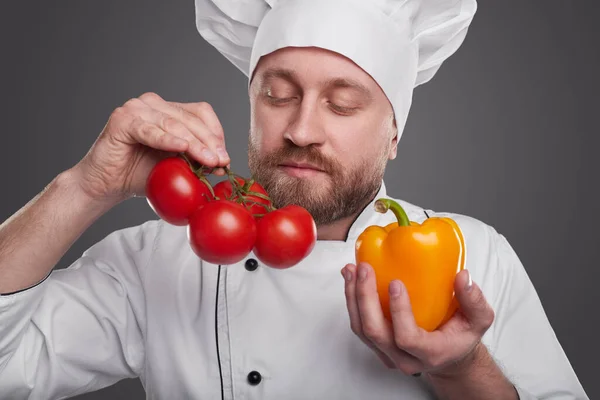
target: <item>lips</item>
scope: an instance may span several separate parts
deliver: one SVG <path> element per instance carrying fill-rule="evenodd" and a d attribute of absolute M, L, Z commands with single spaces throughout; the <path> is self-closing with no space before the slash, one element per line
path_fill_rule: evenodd
<path fill-rule="evenodd" d="M 313 170 L 322 172 L 326 172 L 323 169 L 315 165 L 307 163 L 299 162 L 285 162 L 281 164 L 280 165 L 280 166 L 285 167 L 302 169 Z"/>

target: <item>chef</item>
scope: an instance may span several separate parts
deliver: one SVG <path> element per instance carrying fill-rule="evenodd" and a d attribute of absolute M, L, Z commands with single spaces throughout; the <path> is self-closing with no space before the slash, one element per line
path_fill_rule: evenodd
<path fill-rule="evenodd" d="M 391 320 L 388 324 L 379 303 L 372 266 L 354 261 L 356 237 L 368 226 L 391 223 L 395 216 L 374 211 L 374 200 L 389 196 L 383 178 L 387 162 L 395 157 L 410 107 L 413 88 L 430 80 L 444 61 L 460 47 L 477 7 L 474 0 L 196 0 L 197 26 L 201 35 L 247 76 L 250 105 L 249 166 L 253 175 L 267 189 L 277 208 L 294 202 L 308 209 L 317 223 L 318 240 L 311 254 L 295 266 L 280 271 L 261 264 L 253 253 L 234 265 L 215 265 L 199 259 L 189 247 L 185 228 L 156 220 L 116 231 L 91 247 L 67 269 L 52 270 L 74 241 L 104 213 L 132 196 L 144 196 L 144 181 L 158 159 L 182 151 L 221 174 L 230 161 L 220 120 L 208 103 L 177 103 L 148 92 L 117 107 L 89 152 L 73 167 L 58 173 L 46 188 L 0 226 L 0 399 L 62 399 L 103 388 L 125 378 L 140 377 L 149 399 L 491 399 L 588 399 L 554 333 L 526 271 L 506 238 L 489 225 L 468 216 L 425 209 L 397 198 L 411 221 L 421 222 L 436 215 L 454 218 L 463 233 L 466 245 L 466 270 L 457 274 L 454 287 L 460 310 L 438 330 L 430 333 L 416 326 L 406 288 L 400 280 L 389 286 Z"/>

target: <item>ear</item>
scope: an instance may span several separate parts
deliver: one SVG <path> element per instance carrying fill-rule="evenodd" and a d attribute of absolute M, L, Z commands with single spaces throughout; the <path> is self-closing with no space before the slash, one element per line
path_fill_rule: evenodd
<path fill-rule="evenodd" d="M 396 158 L 397 154 L 398 135 L 395 118 L 393 124 L 394 125 L 392 130 L 394 135 L 391 140 L 389 154 L 388 153 L 388 158 L 389 160 L 393 160 Z"/>

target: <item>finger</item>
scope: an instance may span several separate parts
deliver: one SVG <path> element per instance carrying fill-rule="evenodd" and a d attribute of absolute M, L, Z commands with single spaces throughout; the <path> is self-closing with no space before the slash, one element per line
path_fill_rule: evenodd
<path fill-rule="evenodd" d="M 167 115 L 181 122 L 196 138 L 210 149 L 219 159 L 219 165 L 226 165 L 230 160 L 225 148 L 224 140 L 222 134 L 215 134 L 202 119 L 174 103 L 163 100 L 159 95 L 152 93 L 146 93 L 139 98 L 150 107 Z"/>
<path fill-rule="evenodd" d="M 203 121 L 194 115 L 180 108 L 168 103 L 155 93 L 146 93 L 139 97 L 149 108 L 169 117 L 163 122 L 171 124 L 172 129 L 181 129 L 181 126 L 185 127 L 185 130 L 191 134 L 192 142 L 198 141 L 200 144 L 194 144 L 190 147 L 198 149 L 202 146 L 204 155 L 200 157 L 204 164 L 208 166 L 224 165 L 229 161 L 228 156 L 224 149 L 224 144 L 222 139 L 213 133 Z M 215 157 L 215 161 L 211 160 Z"/>
<path fill-rule="evenodd" d="M 155 125 L 163 131 L 186 140 L 188 143 L 188 152 L 192 157 L 205 166 L 212 167 L 217 165 L 219 160 L 215 154 L 203 143 L 195 137 L 193 133 L 188 130 L 187 127 L 178 120 L 149 106 L 141 100 L 137 103 L 134 103 L 136 108 L 136 114 L 142 119 L 147 122 Z"/>
<path fill-rule="evenodd" d="M 472 281 L 469 271 L 463 270 L 455 277 L 455 293 L 460 306 L 460 310 L 465 316 L 469 322 L 470 327 L 481 336 L 487 331 L 494 321 L 495 316 L 492 308 L 487 301 L 480 287 Z"/>
<path fill-rule="evenodd" d="M 362 331 L 366 338 L 370 340 L 377 346 L 385 351 L 394 347 L 392 331 L 383 314 L 377 290 L 376 281 L 372 267 L 366 263 L 360 263 L 358 266 L 356 289 L 356 294 L 358 310 L 362 324 Z"/>
<path fill-rule="evenodd" d="M 362 325 L 356 297 L 356 266 L 353 264 L 347 264 L 342 270 L 342 275 L 345 280 L 345 292 L 347 309 L 349 314 L 351 329 L 370 349 L 374 351 L 384 364 L 389 368 L 395 368 L 395 365 L 389 357 L 375 346 L 375 345 L 365 338 L 362 332 Z"/>
<path fill-rule="evenodd" d="M 155 110 L 139 98 L 133 98 L 125 103 L 123 108 L 135 117 L 131 121 L 131 126 L 136 125 L 138 129 L 132 128 L 131 131 L 140 134 L 144 133 L 147 129 L 140 129 L 138 128 L 146 123 L 157 126 L 160 130 L 183 139 L 188 143 L 187 148 L 187 152 L 195 159 L 199 161 L 210 155 L 203 153 L 205 147 L 195 139 L 194 135 L 185 128 L 181 129 L 180 124 L 167 115 Z M 143 140 L 143 138 L 138 139 Z"/>
<path fill-rule="evenodd" d="M 188 103 L 184 103 L 172 102 L 172 104 L 185 110 L 201 119 L 217 137 L 219 137 L 224 140 L 224 134 L 222 125 L 216 113 L 210 104 L 206 102 Z"/>
<path fill-rule="evenodd" d="M 204 123 L 201 119 L 181 108 L 169 105 L 163 111 L 170 114 L 169 115 L 180 118 L 190 131 L 214 153 L 216 154 L 219 159 L 218 166 L 226 166 L 231 161 L 230 157 L 225 148 L 224 136 L 215 134 L 209 126 Z"/>
<path fill-rule="evenodd" d="M 362 336 L 362 327 L 356 299 L 355 289 L 356 267 L 352 264 L 347 264 L 342 273 L 345 279 L 345 293 L 347 309 L 349 314 L 351 329 L 357 336 Z"/>
<path fill-rule="evenodd" d="M 418 358 L 398 347 L 395 342 L 395 334 L 393 326 L 385 319 L 377 290 L 376 279 L 374 271 L 370 265 L 366 263 L 360 263 L 358 267 L 357 298 L 359 312 L 362 323 L 362 329 L 365 337 L 372 342 L 383 352 L 390 357 L 399 370 L 407 374 L 414 374 L 421 371 L 425 368 Z"/>
<path fill-rule="evenodd" d="M 427 350 L 427 337 L 426 332 L 416 324 L 409 296 L 405 286 L 400 280 L 395 280 L 390 283 L 389 289 L 390 303 L 390 311 L 394 335 L 394 343 L 400 348 L 417 357 L 423 357 Z"/>
<path fill-rule="evenodd" d="M 136 141 L 148 147 L 159 150 L 177 153 L 187 151 L 189 144 L 189 142 L 175 135 L 166 132 L 155 125 L 144 121 L 139 117 L 132 122 L 131 133 Z"/>

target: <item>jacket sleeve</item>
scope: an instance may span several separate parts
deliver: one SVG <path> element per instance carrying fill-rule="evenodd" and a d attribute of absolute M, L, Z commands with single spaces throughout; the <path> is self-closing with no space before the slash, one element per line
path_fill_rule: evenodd
<path fill-rule="evenodd" d="M 490 271 L 494 289 L 489 291 L 493 295 L 488 300 L 494 309 L 496 315 L 488 345 L 490 353 L 517 389 L 521 400 L 545 399 L 550 400 L 587 400 L 588 398 L 556 336 L 534 287 L 516 253 L 503 235 L 497 233 L 493 231 L 490 236 L 492 243 L 489 261 L 491 265 Z"/>
<path fill-rule="evenodd" d="M 0 399 L 61 399 L 100 389 L 123 379 L 140 376 L 144 365 L 144 347 L 145 313 L 142 272 L 150 260 L 159 226 L 158 221 L 149 221 L 144 224 L 114 232 L 90 248 L 68 268 L 54 271 L 43 281 L 32 287 L 13 294 L 0 296 Z"/>

